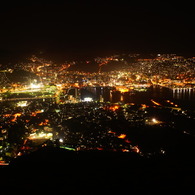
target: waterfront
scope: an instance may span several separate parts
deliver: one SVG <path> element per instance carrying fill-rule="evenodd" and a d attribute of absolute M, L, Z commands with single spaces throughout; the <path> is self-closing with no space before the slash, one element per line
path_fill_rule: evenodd
<path fill-rule="evenodd" d="M 150 99 L 150 97 L 156 99 L 160 101 L 165 100 L 169 100 L 174 102 L 178 105 L 183 107 L 187 109 L 194 110 L 195 106 L 195 89 L 187 90 L 188 89 L 184 90 L 176 91 L 163 87 L 156 86 L 158 87 L 152 87 L 148 90 L 147 95 Z"/>
<path fill-rule="evenodd" d="M 104 101 L 107 102 L 115 103 L 120 102 L 126 103 L 145 104 L 151 104 L 151 99 L 161 102 L 168 100 L 172 101 L 181 106 L 187 109 L 193 110 L 195 107 L 195 89 L 175 91 L 165 87 L 157 86 L 152 86 L 148 88 L 144 88 L 143 91 L 134 91 L 123 93 L 120 92 L 108 87 L 103 87 L 93 88 L 90 90 L 86 91 L 86 89 L 82 91 L 82 95 L 81 98 L 83 98 L 89 96 L 93 98 L 95 99 L 93 100 L 100 100 L 100 95 L 102 95 Z M 93 91 L 93 93 L 91 92 L 89 91 Z"/>
<path fill-rule="evenodd" d="M 18 102 L 14 99 L 11 101 L 2 101 L 0 113 L 1 117 L 0 123 L 1 127 L 1 160 L 10 160 L 14 157 L 37 150 L 39 148 L 47 146 L 60 147 L 67 149 L 78 150 L 99 150 L 112 151 L 135 152 L 145 156 L 149 154 L 155 155 L 155 153 L 163 154 L 169 152 L 171 147 L 175 147 L 175 151 L 178 151 L 180 147 L 175 140 L 177 138 L 183 140 L 187 139 L 182 135 L 187 134 L 191 136 L 195 135 L 194 128 L 194 101 L 192 92 L 187 96 L 175 96 L 180 98 L 176 99 L 172 90 L 163 87 L 154 86 L 140 91 L 133 91 L 130 93 L 122 93 L 110 87 L 93 88 L 81 89 L 76 93 L 82 100 L 93 96 L 94 101 L 79 101 L 75 103 L 66 102 L 64 97 L 57 103 L 55 99 L 34 99 Z M 100 96 L 107 101 L 97 101 Z M 187 98 L 190 94 L 191 101 Z M 168 140 L 166 136 L 172 137 Z M 73 92 L 78 90 L 74 88 Z"/>

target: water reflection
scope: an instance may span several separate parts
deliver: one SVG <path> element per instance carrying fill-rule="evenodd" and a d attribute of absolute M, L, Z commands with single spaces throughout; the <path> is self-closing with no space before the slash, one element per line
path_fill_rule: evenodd
<path fill-rule="evenodd" d="M 181 89 L 173 90 L 163 87 L 156 86 L 152 86 L 145 91 L 141 91 L 131 90 L 130 92 L 126 92 L 122 93 L 122 92 L 116 90 L 116 88 L 112 87 L 89 87 L 81 89 L 81 99 L 82 99 L 87 96 L 92 97 L 94 100 L 108 102 L 117 103 L 115 102 L 133 103 L 141 104 L 144 103 L 150 103 L 150 100 L 153 99 L 161 101 L 169 99 L 179 104 L 184 104 L 188 106 L 194 105 L 195 107 L 195 89 Z"/>
<path fill-rule="evenodd" d="M 187 89 L 183 88 L 185 89 L 174 89 L 173 92 L 173 97 L 174 99 L 189 100 L 193 100 L 195 96 L 195 92 L 194 89 L 190 88 L 191 89 Z"/>

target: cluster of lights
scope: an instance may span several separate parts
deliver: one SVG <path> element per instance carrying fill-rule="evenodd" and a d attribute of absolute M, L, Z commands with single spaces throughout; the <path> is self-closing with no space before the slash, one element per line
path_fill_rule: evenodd
<path fill-rule="evenodd" d="M 152 125 L 157 125 L 163 123 L 163 122 L 158 120 L 155 118 L 151 118 L 149 121 L 148 118 L 145 122 L 147 123 L 145 124 Z"/>
<path fill-rule="evenodd" d="M 152 118 L 152 121 L 154 124 L 158 124 L 159 122 L 156 118 Z"/>
<path fill-rule="evenodd" d="M 52 139 L 53 135 L 53 133 L 48 133 L 40 132 L 39 134 L 35 134 L 37 133 L 30 134 L 29 139 Z"/>
<path fill-rule="evenodd" d="M 17 107 L 25 107 L 29 104 L 26 104 L 29 102 L 25 101 L 20 101 L 17 103 Z"/>
<path fill-rule="evenodd" d="M 90 97 L 85 97 L 84 100 L 84 102 L 92 102 L 94 100 Z"/>
<path fill-rule="evenodd" d="M 170 100 L 167 100 L 167 104 L 168 103 L 176 107 L 178 107 L 178 105 L 177 104 L 173 104 L 175 103 L 170 101 Z"/>
<path fill-rule="evenodd" d="M 40 86 L 42 85 L 38 84 L 31 83 L 30 86 L 30 88 L 34 89 L 38 89 L 42 87 Z"/>

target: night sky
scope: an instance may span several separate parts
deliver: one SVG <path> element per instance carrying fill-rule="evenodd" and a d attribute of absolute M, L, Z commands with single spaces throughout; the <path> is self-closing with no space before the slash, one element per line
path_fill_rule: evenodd
<path fill-rule="evenodd" d="M 165 3 L 165 2 L 153 4 L 139 4 L 133 5 L 129 2 L 99 1 L 93 1 L 93 3 L 71 1 L 64 3 L 50 2 L 44 3 L 40 1 L 31 3 L 27 2 L 17 2 L 13 3 L 9 2 L 0 7 L 0 60 L 4 60 L 8 56 L 9 58 L 20 57 L 40 51 L 56 58 L 69 55 L 74 56 L 106 55 L 113 52 L 117 52 L 160 53 L 176 53 L 190 55 L 194 56 L 195 50 L 195 28 L 194 23 L 195 13 L 193 13 L 193 5 L 174 4 Z"/>

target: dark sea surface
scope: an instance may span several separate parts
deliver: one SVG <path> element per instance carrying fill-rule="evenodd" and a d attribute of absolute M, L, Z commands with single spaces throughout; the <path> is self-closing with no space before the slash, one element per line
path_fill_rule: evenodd
<path fill-rule="evenodd" d="M 154 86 L 153 86 L 144 91 L 134 91 L 126 93 L 123 94 L 117 91 L 111 91 L 111 89 L 106 88 L 102 89 L 102 96 L 104 99 L 104 101 L 109 101 L 115 103 L 119 101 L 126 103 L 147 104 L 151 104 L 151 100 L 155 100 L 155 101 L 167 106 L 168 105 L 164 104 L 167 100 L 169 100 L 173 102 L 178 105 L 178 106 L 186 109 L 195 110 L 195 89 L 191 89 L 175 90 L 175 91 L 164 87 Z M 97 99 L 101 92 L 97 93 L 98 89 L 96 89 L 96 97 Z"/>

